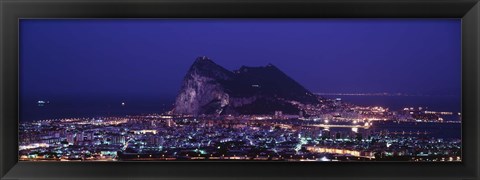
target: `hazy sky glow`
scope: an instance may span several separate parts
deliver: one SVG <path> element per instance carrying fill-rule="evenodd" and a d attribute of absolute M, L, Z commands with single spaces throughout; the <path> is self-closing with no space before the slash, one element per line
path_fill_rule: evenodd
<path fill-rule="evenodd" d="M 380 19 L 282 20 L 159 20 L 20 20 L 20 87 L 22 97 L 83 96 L 107 96 L 146 97 L 175 96 L 180 87 L 181 81 L 187 70 L 197 56 L 208 56 L 218 64 L 232 70 L 236 69 L 243 65 L 250 66 L 262 66 L 272 63 L 313 92 L 391 92 L 416 93 L 434 95 L 460 95 L 461 81 L 461 19 L 428 19 L 420 20 Z"/>

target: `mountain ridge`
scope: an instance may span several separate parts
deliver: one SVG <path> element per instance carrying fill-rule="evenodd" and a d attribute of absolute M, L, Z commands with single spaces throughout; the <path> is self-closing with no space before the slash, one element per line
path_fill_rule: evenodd
<path fill-rule="evenodd" d="M 178 114 L 198 115 L 205 114 L 272 114 L 276 111 L 281 111 L 292 114 L 298 114 L 300 110 L 293 102 L 297 102 L 307 104 L 314 104 L 319 102 L 316 95 L 312 93 L 271 63 L 265 66 L 256 67 L 242 66 L 237 70 L 230 71 L 217 64 L 207 57 L 203 56 L 197 58 L 191 66 L 184 78 L 173 109 L 173 113 Z"/>

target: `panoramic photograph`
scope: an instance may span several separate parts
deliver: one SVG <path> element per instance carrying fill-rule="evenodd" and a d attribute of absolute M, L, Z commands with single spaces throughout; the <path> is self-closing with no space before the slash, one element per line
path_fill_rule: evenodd
<path fill-rule="evenodd" d="M 18 152 L 20 161 L 50 162 L 95 161 L 247 161 L 298 162 L 302 161 L 323 162 L 462 162 L 461 65 L 461 19 L 455 19 L 27 19 L 20 19 L 19 24 L 19 101 Z"/>

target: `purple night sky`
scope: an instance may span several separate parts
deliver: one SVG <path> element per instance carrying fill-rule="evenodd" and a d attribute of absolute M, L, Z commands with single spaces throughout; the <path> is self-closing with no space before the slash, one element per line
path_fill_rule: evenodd
<path fill-rule="evenodd" d="M 272 63 L 312 92 L 347 93 L 399 92 L 432 95 L 452 95 L 460 97 L 461 87 L 461 19 L 375 19 L 261 20 L 185 20 L 179 19 L 161 20 L 32 20 L 20 20 L 20 97 L 42 98 L 94 96 L 98 97 L 115 96 L 129 98 L 170 96 L 175 97 L 186 71 L 197 56 L 208 56 L 218 64 L 233 71 L 243 65 L 250 66 L 262 66 Z"/>

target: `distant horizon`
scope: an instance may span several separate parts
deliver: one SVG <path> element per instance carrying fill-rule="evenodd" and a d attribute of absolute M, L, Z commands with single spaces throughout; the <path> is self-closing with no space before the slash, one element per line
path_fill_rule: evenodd
<path fill-rule="evenodd" d="M 310 91 L 315 94 L 322 95 L 376 95 L 380 95 L 384 94 L 393 95 L 400 95 L 398 94 L 409 96 L 457 96 L 459 95 L 451 94 L 431 94 L 413 93 L 399 92 L 395 92 L 389 91 L 391 92 L 384 91 L 378 90 L 380 91 L 355 91 L 333 92 L 323 92 L 313 91 L 307 88 Z M 145 98 L 162 97 L 164 98 L 168 96 L 174 96 L 177 94 L 174 93 L 170 94 L 157 94 L 154 96 L 131 96 L 131 94 L 126 94 L 125 98 L 126 97 L 140 97 Z M 242 67 L 264 67 L 271 64 L 275 66 L 275 64 L 270 63 L 266 63 L 268 64 L 256 66 L 242 65 L 235 69 L 227 69 L 232 72 L 233 72 L 240 69 Z M 30 98 L 27 94 L 27 96 L 23 96 L 32 99 L 41 99 L 43 98 L 38 96 L 34 98 L 30 96 Z M 107 96 L 105 97 L 111 98 L 115 97 L 116 98 L 123 96 L 121 95 L 118 95 L 114 96 Z M 104 97 L 108 94 L 97 94 L 97 96 L 101 96 Z M 60 95 L 60 97 L 70 97 L 68 96 L 64 96 Z M 78 94 L 73 95 L 78 98 Z M 52 95 L 48 95 L 44 97 L 47 97 Z M 86 94 L 88 95 L 86 96 L 92 96 L 90 95 Z M 200 57 L 202 56 L 198 56 L 196 57 Z M 208 56 L 203 56 L 206 57 Z M 136 94 L 139 95 L 141 94 Z"/>

